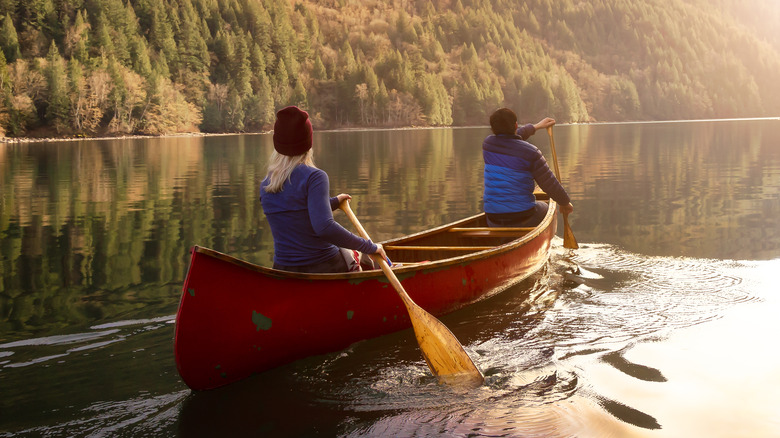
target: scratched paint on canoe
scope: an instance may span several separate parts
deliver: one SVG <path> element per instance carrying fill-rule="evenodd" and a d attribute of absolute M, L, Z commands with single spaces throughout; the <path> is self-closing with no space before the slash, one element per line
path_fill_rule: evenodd
<path fill-rule="evenodd" d="M 351 285 L 360 285 L 362 282 L 370 280 L 374 280 L 374 278 L 370 277 L 359 277 L 361 278 L 349 279 L 348 282 Z"/>
<path fill-rule="evenodd" d="M 189 288 L 188 291 L 190 295 L 194 297 L 195 296 L 195 292 L 193 288 Z"/>
<path fill-rule="evenodd" d="M 351 320 L 354 314 L 354 311 L 350 310 L 348 311 L 347 312 L 347 319 L 350 320 Z"/>
<path fill-rule="evenodd" d="M 423 271 L 418 272 L 423 275 L 428 275 L 436 273 L 445 272 L 451 271 L 454 268 L 459 269 L 464 266 L 468 266 L 468 263 L 462 263 L 455 265 L 449 265 L 436 268 L 427 268 Z"/>
<path fill-rule="evenodd" d="M 259 313 L 260 312 L 253 311 L 252 316 L 252 321 L 256 326 L 258 331 L 262 330 L 266 330 L 266 331 L 270 329 L 272 325 L 272 320 L 269 318 Z"/>
<path fill-rule="evenodd" d="M 285 273 L 250 264 L 201 248 L 193 253 L 184 291 L 185 299 L 177 314 L 175 345 L 177 368 L 184 381 L 193 389 L 210 389 L 324 350 L 337 351 L 347 343 L 367 337 L 375 337 L 411 326 L 410 317 L 402 301 L 396 297 L 393 286 L 381 271 L 331 276 Z M 506 254 L 499 251 L 494 256 L 476 259 L 471 255 L 446 266 L 404 266 L 393 270 L 416 299 L 443 314 L 498 292 L 536 267 L 536 256 L 545 256 L 552 234 L 550 230 L 530 247 L 540 246 L 540 250 L 528 254 L 528 246 L 519 246 Z M 300 305 L 286 306 L 288 302 L 296 303 L 299 297 L 290 297 L 285 294 L 268 294 L 265 290 L 289 287 L 318 303 L 305 313 L 307 324 L 292 334 L 288 329 L 286 311 L 300 312 Z M 337 337 L 310 345 L 286 342 L 290 339 L 304 339 L 317 330 L 317 324 L 326 324 L 338 331 Z M 534 262 L 533 266 L 515 268 L 515 259 L 522 257 Z M 323 298 L 310 288 L 315 285 L 334 296 Z M 225 288 L 222 280 L 214 279 L 230 273 L 231 287 Z M 224 338 L 233 336 L 241 337 L 241 343 L 224 343 Z M 247 312 L 256 328 L 255 334 L 248 330 Z M 225 367 L 215 370 L 213 359 L 218 357 Z M 338 319 L 347 316 L 349 324 L 334 323 L 333 316 Z M 236 296 L 225 301 L 224 288 Z M 210 287 L 223 293 L 204 294 Z M 546 221 L 554 225 L 553 215 L 549 213 Z M 236 315 L 241 321 L 236 325 L 231 321 Z M 376 309 L 376 303 L 381 303 L 386 309 Z M 354 322 L 361 330 L 350 330 Z M 204 326 L 205 314 L 211 326 Z M 278 343 L 286 348 L 271 348 Z M 191 296 L 197 290 L 198 301 Z M 351 309 L 343 309 L 347 302 Z M 266 347 L 260 352 L 258 345 Z M 247 294 L 247 290 L 259 292 Z M 216 378 L 224 372 L 224 378 Z"/>
<path fill-rule="evenodd" d="M 400 282 L 406 279 L 411 278 L 415 276 L 420 272 L 418 271 L 410 271 L 412 272 L 402 273 L 396 274 L 396 276 Z M 385 277 L 385 282 L 387 282 L 387 280 Z"/>

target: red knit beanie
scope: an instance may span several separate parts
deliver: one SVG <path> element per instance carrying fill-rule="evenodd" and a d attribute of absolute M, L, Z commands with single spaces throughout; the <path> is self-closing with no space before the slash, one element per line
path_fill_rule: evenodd
<path fill-rule="evenodd" d="M 295 106 L 289 106 L 282 109 L 277 112 L 277 119 L 274 126 L 273 142 L 275 150 L 282 155 L 291 156 L 301 155 L 307 152 L 312 146 L 312 141 L 313 129 L 309 118 L 309 114 Z"/>

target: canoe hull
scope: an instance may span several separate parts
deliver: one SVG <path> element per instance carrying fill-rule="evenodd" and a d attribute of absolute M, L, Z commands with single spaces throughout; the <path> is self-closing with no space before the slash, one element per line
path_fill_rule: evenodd
<path fill-rule="evenodd" d="M 191 260 L 176 319 L 175 354 L 178 370 L 186 385 L 195 390 L 212 389 L 305 357 L 342 350 L 357 341 L 383 335 L 411 327 L 410 319 L 400 298 L 380 270 L 351 274 L 292 274 L 252 265 L 211 250 L 195 247 L 192 251 Z M 556 230 L 555 208 L 551 208 L 542 228 L 525 239 L 473 255 L 409 267 L 402 267 L 394 270 L 413 301 L 434 315 L 443 315 L 493 295 L 522 280 L 538 270 L 547 260 L 551 242 Z"/>

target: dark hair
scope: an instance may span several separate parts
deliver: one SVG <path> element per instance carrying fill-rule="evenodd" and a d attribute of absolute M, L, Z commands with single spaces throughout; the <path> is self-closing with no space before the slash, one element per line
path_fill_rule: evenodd
<path fill-rule="evenodd" d="M 516 131 L 517 116 L 510 108 L 500 108 L 490 115 L 490 123 L 493 133 L 497 135 L 499 134 L 514 135 Z"/>

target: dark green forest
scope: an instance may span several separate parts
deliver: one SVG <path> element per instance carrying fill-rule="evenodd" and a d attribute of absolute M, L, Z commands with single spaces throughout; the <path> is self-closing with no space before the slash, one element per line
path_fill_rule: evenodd
<path fill-rule="evenodd" d="M 82 137 L 201 132 L 252 132 L 270 129 L 276 109 L 293 103 L 309 110 L 317 128 L 484 125 L 491 110 L 504 105 L 515 109 L 525 122 L 552 115 L 560 122 L 624 121 L 779 116 L 780 107 L 780 3 L 774 0 L 753 0 L 748 8 L 739 0 L 526 0 L 320 0 L 0 0 L 0 134 L 9 137 Z"/>

